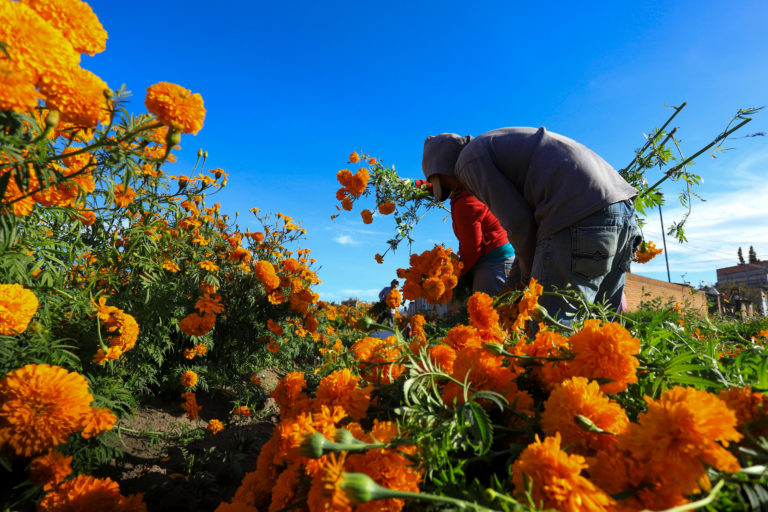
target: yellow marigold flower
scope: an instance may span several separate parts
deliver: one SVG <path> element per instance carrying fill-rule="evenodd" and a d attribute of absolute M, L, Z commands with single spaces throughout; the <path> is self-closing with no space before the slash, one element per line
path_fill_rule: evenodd
<path fill-rule="evenodd" d="M 200 94 L 193 94 L 188 90 L 178 85 L 166 82 L 160 82 L 151 86 L 147 90 L 145 105 L 148 111 L 156 116 L 159 122 L 168 126 L 177 131 L 195 134 L 202 128 L 206 112 L 203 104 L 203 100 Z"/>
<path fill-rule="evenodd" d="M 640 351 L 640 344 L 638 339 L 633 337 L 624 327 L 617 323 L 609 322 L 602 325 L 599 320 L 587 319 L 580 331 L 573 334 L 568 338 L 575 356 L 568 364 L 568 371 L 570 376 L 584 376 L 592 379 L 605 378 L 612 380 L 600 386 L 602 391 L 608 394 L 613 394 L 626 390 L 629 384 L 637 382 L 636 370 L 639 364 L 636 356 Z"/>
<path fill-rule="evenodd" d="M 187 388 L 191 388 L 195 386 L 198 381 L 198 376 L 193 370 L 188 370 L 183 373 L 181 377 L 180 381 L 183 387 Z"/>
<path fill-rule="evenodd" d="M 78 0 L 21 0 L 66 37 L 76 52 L 85 53 L 92 56 L 105 50 L 106 46 L 107 33 L 90 6 L 86 2 Z"/>
<path fill-rule="evenodd" d="M 44 364 L 30 364 L 10 372 L 0 380 L 0 450 L 10 451 L 18 456 L 28 457 L 45 452 L 67 440 L 69 435 L 80 430 L 84 419 L 91 411 L 90 404 L 93 400 L 87 381 L 83 376 L 75 372 L 70 372 L 61 367 Z"/>
<path fill-rule="evenodd" d="M 585 459 L 578 455 L 570 455 L 561 449 L 561 436 L 557 434 L 540 441 L 538 434 L 534 443 L 530 444 L 513 464 L 513 481 L 517 494 L 523 499 L 528 485 L 532 483 L 531 494 L 534 503 L 540 504 L 544 508 L 552 508 L 563 512 L 605 511 L 612 510 L 616 503 L 612 498 L 580 474 L 586 467 Z"/>
<path fill-rule="evenodd" d="M 373 215 L 371 211 L 367 209 L 365 209 L 361 211 L 361 216 L 363 220 L 364 224 L 371 224 L 373 221 Z"/>
<path fill-rule="evenodd" d="M 219 266 L 212 262 L 208 260 L 204 260 L 200 262 L 199 261 L 198 266 L 203 270 L 209 271 L 213 272 L 219 270 Z"/>
<path fill-rule="evenodd" d="M 224 429 L 224 427 L 221 421 L 217 419 L 211 419 L 208 424 L 207 429 L 212 435 L 216 435 Z"/>
<path fill-rule="evenodd" d="M 336 453 L 330 453 L 321 459 L 319 471 L 313 477 L 307 497 L 307 504 L 310 511 L 317 512 L 325 511 L 344 512 L 351 512 L 354 507 L 341 486 L 343 479 L 345 456 L 344 452 L 337 458 Z"/>
<path fill-rule="evenodd" d="M 541 418 L 542 430 L 545 435 L 553 435 L 559 432 L 564 443 L 584 455 L 591 455 L 601 449 L 606 450 L 617 441 L 616 435 L 624 433 L 628 427 L 629 421 L 625 412 L 619 404 L 612 401 L 601 392 L 598 384 L 583 377 L 574 377 L 555 386 L 545 404 Z M 574 419 L 578 415 L 584 416 L 599 428 L 609 433 L 589 432 L 580 427 Z"/>
<path fill-rule="evenodd" d="M 191 392 L 183 392 L 181 395 L 185 401 L 182 405 L 182 407 L 185 411 L 188 419 L 193 420 L 198 418 L 198 414 L 202 407 L 197 404 L 196 397 L 195 393 Z"/>
<path fill-rule="evenodd" d="M 74 457 L 70 456 L 66 456 L 56 450 L 52 450 L 47 454 L 33 459 L 29 468 L 29 476 L 31 481 L 37 485 L 45 485 L 44 489 L 48 490 L 64 480 L 68 476 L 72 473 L 71 463 Z"/>
<path fill-rule="evenodd" d="M 683 496 L 709 488 L 705 464 L 730 473 L 739 471 L 740 467 L 736 458 L 726 448 L 731 441 L 739 441 L 743 436 L 736 431 L 737 420 L 734 412 L 714 394 L 688 387 L 676 386 L 662 394 L 658 401 L 645 397 L 648 407 L 647 412 L 639 414 L 637 424 L 630 424 L 628 431 L 619 438 L 619 447 L 631 453 L 631 457 L 648 465 L 650 471 L 660 474 L 675 475 L 671 482 Z"/>
<path fill-rule="evenodd" d="M 70 480 L 65 481 L 49 492 L 45 496 L 36 509 L 40 512 L 60 512 L 82 510 L 98 510 L 120 512 L 146 512 L 146 507 L 141 494 L 132 495 L 128 497 L 121 495 L 118 484 L 109 478 L 98 478 L 81 474 Z"/>
<path fill-rule="evenodd" d="M 86 439 L 112 429 L 117 419 L 115 415 L 107 408 L 91 408 L 88 414 L 83 418 L 82 425 L 83 429 L 81 433 L 81 436 Z"/>
<path fill-rule="evenodd" d="M 378 206 L 378 210 L 382 215 L 386 215 L 390 214 L 395 210 L 396 206 L 394 202 L 390 201 L 385 201 L 387 202 L 382 203 Z"/>
<path fill-rule="evenodd" d="M 162 267 L 163 269 L 172 273 L 177 273 L 180 269 L 180 267 L 174 262 L 170 260 L 166 260 L 163 264 Z"/>
<path fill-rule="evenodd" d="M 348 368 L 333 372 L 321 380 L 316 393 L 317 405 L 337 406 L 341 406 L 353 420 L 359 420 L 363 419 L 370 404 L 370 397 L 371 387 L 358 389 L 360 378 L 352 373 Z"/>
<path fill-rule="evenodd" d="M 29 323 L 36 312 L 39 304 L 37 298 L 33 292 L 25 288 L 19 284 L 0 284 L 0 335 L 9 336 L 25 332 Z"/>
<path fill-rule="evenodd" d="M 390 309 L 396 309 L 400 307 L 402 301 L 402 297 L 399 290 L 396 288 L 392 288 L 385 298 L 385 302 Z"/>

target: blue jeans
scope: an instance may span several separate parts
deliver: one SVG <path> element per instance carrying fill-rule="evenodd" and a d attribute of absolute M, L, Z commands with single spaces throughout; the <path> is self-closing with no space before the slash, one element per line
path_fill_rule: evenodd
<path fill-rule="evenodd" d="M 538 241 L 535 251 L 531 275 L 542 285 L 545 292 L 552 291 L 554 286 L 560 289 L 569 286 L 582 294 L 589 303 L 605 302 L 615 310 L 620 306 L 625 282 L 625 272 L 629 271 L 631 260 L 641 241 L 639 230 L 635 221 L 633 201 L 627 200 L 610 205 L 545 239 Z M 567 325 L 571 324 L 579 305 L 555 295 L 543 295 L 538 302 L 555 318 Z"/>
<path fill-rule="evenodd" d="M 501 287 L 505 285 L 508 276 L 515 257 L 509 257 L 501 260 L 477 263 L 472 269 L 473 278 L 472 289 L 473 293 L 479 291 L 483 292 L 491 296 L 495 296 Z"/>

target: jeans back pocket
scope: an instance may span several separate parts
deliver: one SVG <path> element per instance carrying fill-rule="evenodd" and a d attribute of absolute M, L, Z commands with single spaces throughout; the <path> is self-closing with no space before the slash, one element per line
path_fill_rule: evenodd
<path fill-rule="evenodd" d="M 593 279 L 606 274 L 610 271 L 617 251 L 620 226 L 573 226 L 572 231 L 572 272 L 588 279 Z"/>

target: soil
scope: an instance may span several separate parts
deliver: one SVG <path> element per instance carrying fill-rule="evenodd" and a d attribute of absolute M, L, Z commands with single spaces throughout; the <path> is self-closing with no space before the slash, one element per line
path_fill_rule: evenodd
<path fill-rule="evenodd" d="M 246 472 L 254 471 L 260 449 L 271 436 L 278 419 L 274 401 L 269 397 L 262 409 L 245 418 L 229 418 L 233 396 L 222 389 L 209 392 L 197 394 L 198 404 L 202 406 L 198 419 L 189 421 L 180 406 L 181 400 L 167 402 L 157 399 L 146 403 L 136 411 L 133 417 L 121 420 L 114 430 L 119 436 L 118 447 L 124 454 L 112 463 L 107 475 L 118 482 L 123 495 L 142 493 L 149 512 L 180 510 L 187 512 L 213 512 L 222 501 L 230 501 Z M 271 391 L 283 375 L 276 369 L 261 373 L 262 387 Z M 212 417 L 225 421 L 226 429 L 213 436 L 205 428 Z"/>

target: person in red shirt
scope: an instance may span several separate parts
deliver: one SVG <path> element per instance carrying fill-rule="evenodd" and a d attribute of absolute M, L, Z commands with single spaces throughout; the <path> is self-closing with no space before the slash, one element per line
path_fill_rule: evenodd
<path fill-rule="evenodd" d="M 507 237 L 506 231 L 484 203 L 457 182 L 451 189 L 450 200 L 453 229 L 459 243 L 459 256 L 463 266 L 461 276 L 470 275 L 473 292 L 480 291 L 493 296 L 505 285 L 514 261 L 514 250 Z M 422 180 L 416 180 L 416 186 L 423 186 L 428 190 L 432 188 L 432 183 Z"/>

